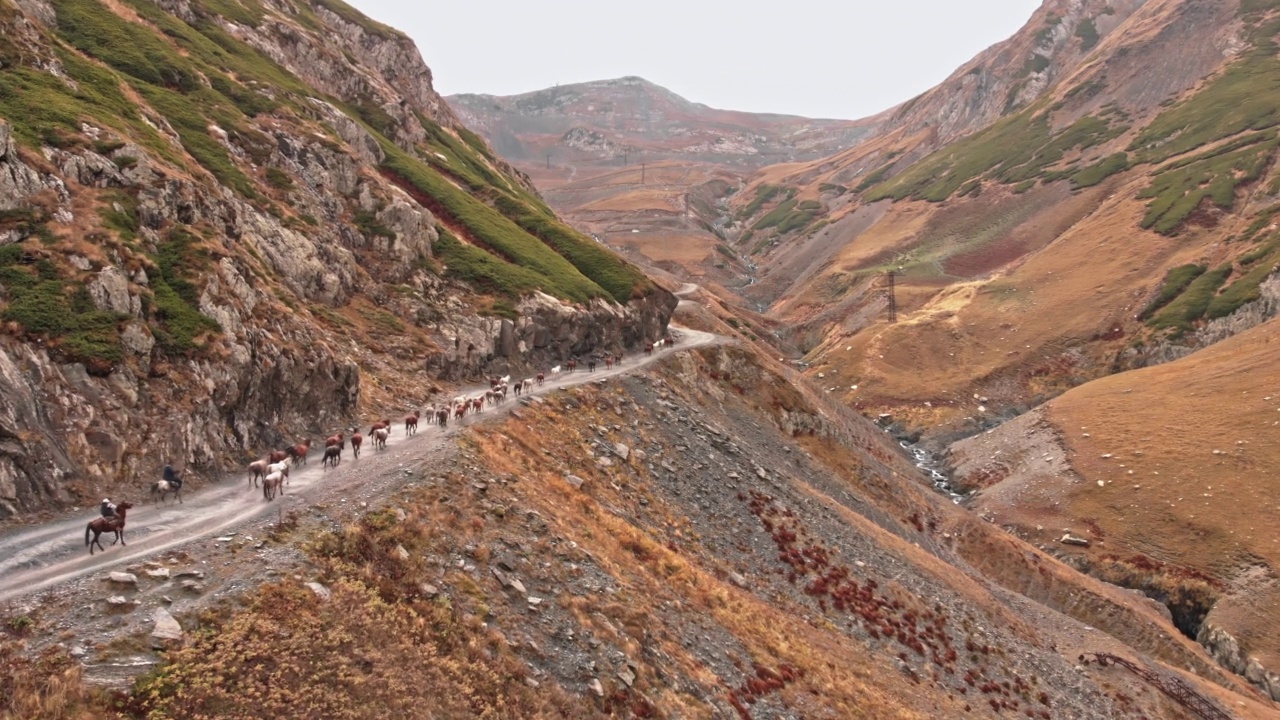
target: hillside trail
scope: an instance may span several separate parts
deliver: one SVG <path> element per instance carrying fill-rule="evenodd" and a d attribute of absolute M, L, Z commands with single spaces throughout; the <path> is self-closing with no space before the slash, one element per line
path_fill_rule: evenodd
<path fill-rule="evenodd" d="M 669 353 L 722 343 L 725 337 L 672 324 L 672 335 L 677 339 L 674 348 L 629 356 L 612 368 L 588 372 L 584 367 L 556 378 L 547 378 L 542 386 L 475 415 L 450 423 L 445 429 L 421 422 L 417 434 L 406 437 L 400 418 L 396 418 L 387 449 L 378 451 L 366 440 L 360 459 L 353 458 L 348 448 L 336 469 L 321 469 L 322 449 L 313 449 L 309 463 L 292 469 L 290 481 L 274 502 L 265 501 L 261 489 L 248 485 L 248 471 L 228 473 L 228 480 L 185 497 L 183 503 L 152 504 L 142 490 L 135 496 L 120 496 L 115 500 L 136 502 L 128 516 L 124 546 L 110 544 L 110 534 L 102 536 L 106 550 L 90 555 L 84 543 L 85 526 L 97 516 L 97 506 L 65 519 L 27 527 L 0 534 L 0 603 L 88 575 L 120 568 L 203 537 L 229 534 L 242 525 L 268 516 L 326 503 L 343 502 L 379 478 L 392 476 L 398 467 L 448 452 L 448 444 L 464 427 L 512 412 L 523 399 L 639 370 Z M 471 396 L 489 389 L 486 385 L 456 389 L 453 393 Z"/>

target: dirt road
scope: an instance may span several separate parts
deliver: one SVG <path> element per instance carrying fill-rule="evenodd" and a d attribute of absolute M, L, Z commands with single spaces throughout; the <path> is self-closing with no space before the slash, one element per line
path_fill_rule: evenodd
<path fill-rule="evenodd" d="M 510 396 L 506 403 L 449 425 L 443 432 L 439 426 L 420 424 L 417 435 L 406 437 L 398 418 L 386 450 L 375 451 L 367 440 L 360 459 L 353 459 L 349 446 L 338 469 L 322 470 L 319 450 L 313 449 L 309 464 L 293 469 L 284 495 L 271 502 L 264 501 L 261 490 L 249 487 L 246 473 L 231 472 L 222 484 L 192 494 L 181 504 L 156 505 L 142 501 L 142 493 L 127 499 L 138 503 L 129 513 L 124 537 L 128 546 L 110 545 L 111 536 L 102 536 L 107 550 L 91 556 L 84 544 L 85 526 L 97 515 L 96 507 L 70 518 L 29 527 L 0 535 L 0 603 L 91 574 L 107 572 L 202 537 L 224 535 L 249 522 L 278 513 L 351 496 L 373 478 L 392 474 L 399 465 L 443 450 L 462 427 L 506 413 L 520 405 Z M 637 370 L 667 354 L 718 343 L 723 339 L 714 334 L 673 326 L 676 347 L 647 355 L 630 355 L 618 366 L 589 373 L 583 368 L 547 380 L 528 395 L 539 395 Z M 474 395 L 488 388 L 479 386 L 460 389 L 457 394 Z"/>

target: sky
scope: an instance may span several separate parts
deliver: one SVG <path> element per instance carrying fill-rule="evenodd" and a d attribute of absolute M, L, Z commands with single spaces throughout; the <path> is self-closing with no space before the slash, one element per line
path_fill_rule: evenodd
<path fill-rule="evenodd" d="M 511 95 L 563 84 L 636 75 L 670 89 L 689 100 L 722 109 L 793 114 L 811 117 L 857 119 L 883 111 L 936 85 L 981 50 L 1012 35 L 1030 16 L 1041 0 L 776 0 L 772 2 L 712 0 L 457 0 L 407 3 L 403 0 L 347 0 L 366 14 L 411 35 L 434 74 L 436 89 L 443 94 L 472 93 Z"/>

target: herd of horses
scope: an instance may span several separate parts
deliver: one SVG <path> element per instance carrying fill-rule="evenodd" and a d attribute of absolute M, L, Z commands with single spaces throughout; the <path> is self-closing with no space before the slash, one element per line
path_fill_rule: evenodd
<path fill-rule="evenodd" d="M 403 431 L 406 436 L 417 434 L 419 423 L 447 427 L 450 419 L 459 420 L 504 403 L 509 396 L 518 397 L 544 384 L 548 376 L 556 379 L 565 372 L 575 373 L 579 365 L 577 359 L 570 359 L 562 366 L 557 364 L 547 372 L 512 382 L 510 375 L 489 377 L 489 390 L 472 395 L 461 395 L 407 414 L 403 419 Z M 265 501 L 273 501 L 277 495 L 282 495 L 289 480 L 290 468 L 308 464 L 313 440 L 307 439 L 302 442 L 273 452 L 247 464 L 249 489 L 261 488 Z M 355 425 L 325 438 L 321 457 L 323 470 L 338 467 L 349 442 L 353 457 L 358 459 L 366 437 L 377 451 L 385 450 L 392 434 L 392 420 L 385 418 L 372 424 L 367 434 L 362 434 Z M 98 537 L 105 532 L 114 532 L 114 543 L 125 544 L 123 534 L 128 510 L 134 506 L 130 503 L 122 502 L 116 507 L 116 518 L 99 517 L 89 523 L 84 534 L 92 556 L 95 547 L 105 550 Z M 151 495 L 156 502 L 164 501 L 171 491 L 181 504 L 181 478 L 167 476 L 151 485 Z M 609 369 L 622 364 L 623 357 L 619 353 L 588 357 L 586 361 L 587 372 L 594 372 L 601 361 Z M 644 346 L 645 355 L 651 355 L 655 350 L 674 345 L 674 339 L 669 335 Z"/>

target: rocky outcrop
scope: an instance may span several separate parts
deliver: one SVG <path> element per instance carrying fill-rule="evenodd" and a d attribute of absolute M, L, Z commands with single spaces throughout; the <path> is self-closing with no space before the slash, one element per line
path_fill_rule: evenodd
<path fill-rule="evenodd" d="M 599 300 L 584 306 L 570 305 L 539 292 L 517 306 L 518 317 L 511 319 L 476 314 L 455 316 L 431 327 L 440 339 L 438 351 L 427 357 L 426 368 L 440 378 L 454 379 L 512 371 L 520 373 L 599 353 L 633 351 L 663 334 L 678 300 L 670 293 L 660 291 L 624 306 Z M 461 309 L 460 299 L 454 297 L 445 299 L 446 305 Z"/>
<path fill-rule="evenodd" d="M 1260 284 L 1258 299 L 1244 305 L 1228 316 L 1210 321 L 1202 327 L 1176 341 L 1164 340 L 1148 346 L 1126 348 L 1116 360 L 1116 370 L 1123 370 L 1164 364 L 1187 356 L 1199 350 L 1222 341 L 1260 325 L 1280 315 L 1280 273 L 1274 273 Z"/>
<path fill-rule="evenodd" d="M 1280 675 L 1264 668 L 1257 658 L 1251 656 L 1241 648 L 1238 640 L 1221 627 L 1214 626 L 1206 622 L 1202 626 L 1196 638 L 1219 664 L 1237 674 L 1242 676 L 1265 693 L 1272 700 L 1280 701 Z"/>

